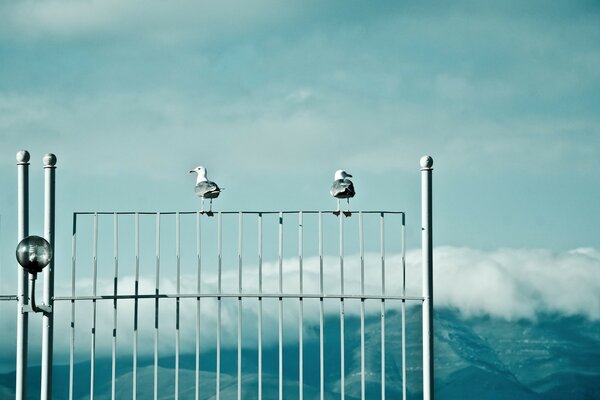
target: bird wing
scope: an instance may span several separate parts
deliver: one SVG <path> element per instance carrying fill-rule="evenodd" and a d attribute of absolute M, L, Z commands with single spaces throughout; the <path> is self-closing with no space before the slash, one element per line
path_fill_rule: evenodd
<path fill-rule="evenodd" d="M 355 191 L 353 183 L 348 179 L 340 179 L 333 182 L 330 192 L 333 197 L 340 198 L 347 198 L 354 197 Z"/>
<path fill-rule="evenodd" d="M 215 198 L 219 195 L 221 190 L 215 182 L 209 181 L 198 182 L 195 189 L 196 194 L 200 197 L 209 198 Z"/>

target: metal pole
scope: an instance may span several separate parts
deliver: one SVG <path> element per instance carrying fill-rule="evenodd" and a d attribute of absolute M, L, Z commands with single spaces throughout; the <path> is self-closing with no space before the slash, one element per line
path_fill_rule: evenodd
<path fill-rule="evenodd" d="M 17 296 L 18 300 L 17 315 L 17 332 L 16 355 L 16 382 L 15 399 L 22 400 L 26 399 L 27 376 L 27 356 L 28 314 L 22 312 L 24 306 L 28 305 L 28 285 L 27 274 L 20 265 L 17 264 L 17 275 L 18 279 Z M 17 161 L 18 199 L 17 205 L 18 223 L 18 233 L 17 242 L 28 236 L 29 214 L 28 170 L 30 155 L 26 150 L 20 150 L 16 156 Z"/>
<path fill-rule="evenodd" d="M 423 279 L 422 283 L 423 301 L 422 313 L 423 337 L 423 400 L 434 400 L 434 374 L 433 341 L 433 261 L 432 238 L 432 171 L 433 159 L 429 156 L 423 156 L 420 161 L 421 169 L 422 193 L 422 267 Z"/>
<path fill-rule="evenodd" d="M 55 180 L 56 156 L 50 153 L 45 155 L 43 159 L 44 169 L 44 237 L 49 242 L 54 254 L 55 206 Z M 41 400 L 45 400 L 52 399 L 52 378 L 53 332 L 53 313 L 43 313 L 42 320 L 42 349 L 41 372 Z M 54 287 L 54 259 L 49 264 L 44 270 L 44 280 L 43 303 L 48 306 L 53 307 Z"/>

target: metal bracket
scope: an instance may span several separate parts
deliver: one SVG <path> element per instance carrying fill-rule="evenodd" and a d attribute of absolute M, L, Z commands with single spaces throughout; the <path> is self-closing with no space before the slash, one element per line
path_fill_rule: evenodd
<path fill-rule="evenodd" d="M 23 305 L 21 308 L 21 312 L 22 314 L 29 313 L 37 313 L 41 312 L 45 314 L 52 314 L 53 311 L 52 306 L 46 305 L 35 306 L 35 308 L 34 308 L 29 304 L 27 305 Z"/>

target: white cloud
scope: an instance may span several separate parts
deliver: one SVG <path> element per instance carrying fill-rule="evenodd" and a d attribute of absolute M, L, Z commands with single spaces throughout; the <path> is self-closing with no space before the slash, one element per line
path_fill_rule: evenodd
<path fill-rule="evenodd" d="M 488 316 L 510 320 L 525 318 L 534 319 L 541 313 L 553 313 L 565 316 L 579 315 L 594 320 L 600 319 L 600 251 L 588 247 L 559 253 L 547 250 L 525 249 L 502 249 L 486 251 L 463 247 L 437 247 L 434 253 L 434 307 L 453 307 L 466 317 Z M 76 353 L 82 359 L 89 358 L 92 302 L 78 302 L 76 317 Z M 174 350 L 175 300 L 160 301 L 160 354 L 172 354 Z M 153 354 L 154 300 L 140 300 L 139 354 Z M 112 300 L 98 301 L 97 329 L 99 353 L 110 353 L 113 318 Z M 58 302 L 57 306 L 55 347 L 58 359 L 63 360 L 68 355 L 69 341 L 70 302 Z M 195 344 L 195 330 L 196 304 L 194 299 L 183 299 L 181 305 L 181 347 L 183 352 L 193 351 Z M 131 353 L 133 301 L 119 300 L 118 341 L 121 355 Z M 216 342 L 216 300 L 204 299 L 202 303 L 202 323 L 201 327 L 202 349 L 213 349 Z M 222 311 L 222 343 L 224 347 L 235 347 L 237 340 L 237 300 L 225 299 Z M 379 254 L 371 253 L 365 255 L 365 294 L 380 294 L 381 272 Z M 243 322 L 245 346 L 254 347 L 257 342 L 257 300 L 244 300 Z M 413 250 L 407 253 L 407 296 L 419 296 L 421 287 L 420 250 Z M 264 304 L 264 346 L 277 343 L 277 299 L 265 299 Z M 402 283 L 401 256 L 396 254 L 386 258 L 387 295 L 401 294 Z M 357 254 L 345 257 L 345 293 L 360 293 L 360 263 Z M 297 341 L 298 307 L 296 300 L 284 301 L 284 341 Z M 326 293 L 339 293 L 339 257 L 326 257 L 324 261 L 324 281 Z M 304 260 L 304 287 L 306 293 L 316 293 L 318 289 L 318 258 L 311 257 Z M 284 291 L 298 293 L 298 259 L 284 259 Z M 278 262 L 264 262 L 264 293 L 278 293 Z M 304 322 L 306 327 L 318 326 L 319 310 L 317 300 L 304 302 Z M 3 309 L 12 317 L 6 319 L 2 353 L 9 355 L 14 331 L 14 319 L 5 302 Z M 222 279 L 225 293 L 233 291 L 237 284 L 237 268 L 224 268 Z M 203 291 L 207 293 L 216 291 L 216 275 L 203 271 Z M 181 281 L 181 293 L 195 293 L 196 277 L 185 275 Z M 34 316 L 30 327 L 32 352 L 39 351 L 38 325 Z M 152 275 L 140 278 L 140 293 L 154 293 L 154 283 Z M 123 276 L 119 282 L 121 294 L 130 294 L 134 281 L 133 276 Z M 80 278 L 77 285 L 77 294 L 91 293 L 92 283 L 89 278 Z M 170 278 L 161 280 L 161 293 L 176 293 L 176 281 Z M 245 292 L 257 293 L 257 280 L 244 273 Z M 112 294 L 112 280 L 99 280 L 98 294 Z M 326 304 L 326 314 L 337 315 L 340 303 L 330 299 Z M 379 301 L 366 302 L 368 315 L 378 315 Z M 359 308 L 347 301 L 346 315 L 358 316 Z M 57 295 L 70 293 L 70 287 L 57 287 Z M 257 271 L 257 265 L 244 265 L 250 271 Z M 394 308 L 394 302 L 388 302 L 388 309 Z M 8 366 L 12 359 L 3 361 Z"/>

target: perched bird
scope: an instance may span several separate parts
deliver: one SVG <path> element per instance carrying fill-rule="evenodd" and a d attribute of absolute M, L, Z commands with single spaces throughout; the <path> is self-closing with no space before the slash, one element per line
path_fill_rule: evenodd
<path fill-rule="evenodd" d="M 202 199 L 202 208 L 201 212 L 204 212 L 204 199 L 210 199 L 210 206 L 208 214 L 212 214 L 212 199 L 217 198 L 223 189 L 219 187 L 216 183 L 207 179 L 207 173 L 206 168 L 199 166 L 189 171 L 190 173 L 195 172 L 197 173 L 197 177 L 195 189 L 196 194 Z"/>
<path fill-rule="evenodd" d="M 340 199 L 347 199 L 348 205 L 347 211 L 349 212 L 349 198 L 355 197 L 355 190 L 352 181 L 346 178 L 353 176 L 342 170 L 336 170 L 334 177 L 334 181 L 331 188 L 330 192 L 333 197 L 337 198 L 337 208 L 336 213 L 340 213 Z"/>

